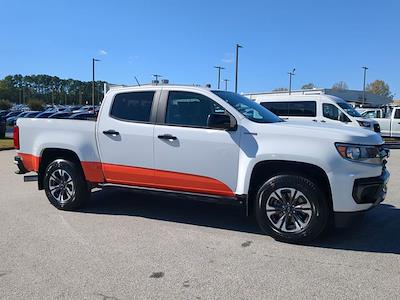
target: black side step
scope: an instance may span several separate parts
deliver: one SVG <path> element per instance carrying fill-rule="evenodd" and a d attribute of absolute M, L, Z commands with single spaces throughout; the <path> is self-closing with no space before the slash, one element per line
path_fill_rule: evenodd
<path fill-rule="evenodd" d="M 29 182 L 38 181 L 38 175 L 25 175 L 24 178 L 24 182 Z"/>

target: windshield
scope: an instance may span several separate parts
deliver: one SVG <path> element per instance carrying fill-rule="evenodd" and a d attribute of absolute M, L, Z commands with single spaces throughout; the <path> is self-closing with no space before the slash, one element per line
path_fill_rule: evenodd
<path fill-rule="evenodd" d="M 360 113 L 353 108 L 352 106 L 345 102 L 338 102 L 337 104 L 347 113 L 351 116 L 354 117 L 362 117 Z"/>
<path fill-rule="evenodd" d="M 247 98 L 236 93 L 224 91 L 211 91 L 215 94 L 221 98 L 232 106 L 244 116 L 248 119 L 255 122 L 260 123 L 268 123 L 283 122 L 280 118 L 271 112 L 267 109 L 255 102 Z"/>

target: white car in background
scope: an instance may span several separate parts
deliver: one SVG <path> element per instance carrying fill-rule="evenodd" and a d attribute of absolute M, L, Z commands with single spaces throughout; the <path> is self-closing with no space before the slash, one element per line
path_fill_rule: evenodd
<path fill-rule="evenodd" d="M 259 97 L 255 96 L 250 97 L 255 101 L 282 118 L 287 120 L 310 121 L 317 123 L 323 123 L 340 125 L 344 125 L 350 127 L 359 127 L 380 133 L 380 126 L 375 120 L 363 118 L 359 112 L 355 110 L 352 106 L 342 99 L 331 95 L 285 95 L 263 95 Z"/>
<path fill-rule="evenodd" d="M 370 118 L 379 123 L 381 130 L 381 135 L 385 137 L 389 137 L 398 138 L 400 137 L 400 107 L 385 108 L 387 109 L 379 108 L 373 108 L 364 110 L 360 115 Z"/>

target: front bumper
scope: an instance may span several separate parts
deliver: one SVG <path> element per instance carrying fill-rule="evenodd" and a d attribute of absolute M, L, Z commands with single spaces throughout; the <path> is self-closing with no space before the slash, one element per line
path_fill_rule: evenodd
<path fill-rule="evenodd" d="M 387 190 L 387 183 L 389 179 L 390 175 L 388 171 L 384 168 L 381 175 L 376 177 L 364 178 L 355 179 L 354 183 L 352 195 L 354 200 L 357 204 L 372 204 L 376 205 L 383 201 L 385 198 Z"/>
<path fill-rule="evenodd" d="M 387 184 L 390 177 L 390 173 L 384 167 L 381 175 L 376 177 L 362 178 L 356 179 L 354 182 L 352 195 L 354 200 L 357 204 L 362 204 L 371 205 L 368 209 L 359 211 L 345 212 L 334 212 L 334 217 L 335 227 L 339 228 L 343 228 L 355 225 L 360 223 L 364 217 L 366 212 L 376 206 L 384 200 L 387 192 Z"/>

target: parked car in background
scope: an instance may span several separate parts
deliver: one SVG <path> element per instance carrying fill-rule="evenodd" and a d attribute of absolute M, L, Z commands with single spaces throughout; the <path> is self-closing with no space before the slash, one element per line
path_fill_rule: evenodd
<path fill-rule="evenodd" d="M 339 124 L 351 127 L 359 127 L 377 132 L 380 132 L 379 124 L 374 120 L 363 118 L 352 106 L 342 99 L 331 95 L 263 95 L 263 98 L 257 98 L 255 101 L 274 113 L 284 119 L 291 120 L 311 121 L 318 123 Z"/>
<path fill-rule="evenodd" d="M 52 115 L 56 113 L 55 111 L 45 111 L 40 113 L 34 118 L 47 118 Z"/>
<path fill-rule="evenodd" d="M 37 116 L 40 112 L 41 111 L 25 111 L 27 112 L 23 112 L 16 116 L 8 118 L 7 121 L 7 126 L 14 126 L 16 123 L 17 119 L 22 118 L 33 118 Z"/>
<path fill-rule="evenodd" d="M 18 113 L 6 118 L 6 122 L 7 126 L 14 126 L 16 122 L 17 119 L 21 117 L 22 117 L 28 113 L 29 112 L 24 111 L 22 112 L 18 112 Z"/>
<path fill-rule="evenodd" d="M 391 107 L 384 115 L 384 110 L 378 109 L 380 110 L 375 110 L 374 112 L 370 112 L 366 111 L 365 113 L 372 115 L 373 114 L 380 117 L 373 118 L 373 120 L 379 123 L 381 130 L 381 135 L 385 137 L 389 137 L 398 138 L 400 137 L 400 107 Z"/>
<path fill-rule="evenodd" d="M 370 108 L 368 109 L 357 109 L 357 111 L 359 111 L 362 117 L 367 118 L 373 119 L 378 118 L 384 118 L 386 114 L 385 115 L 385 110 L 380 108 Z"/>
<path fill-rule="evenodd" d="M 385 166 L 389 151 L 384 148 L 382 137 L 372 131 L 329 124 L 285 122 L 262 106 L 238 94 L 191 86 L 159 85 L 149 85 L 111 90 L 105 96 L 100 113 L 96 121 L 19 119 L 15 128 L 14 140 L 17 150 L 15 161 L 22 173 L 33 170 L 37 175 L 39 189 L 44 189 L 51 204 L 61 210 L 73 210 L 84 204 L 90 196 L 91 189 L 95 187 L 121 187 L 189 195 L 193 198 L 242 205 L 247 213 L 255 217 L 262 231 L 279 240 L 290 242 L 303 242 L 315 239 L 328 228 L 331 223 L 341 226 L 348 222 L 358 222 L 363 212 L 384 201 L 389 174 Z"/>
<path fill-rule="evenodd" d="M 73 114 L 69 111 L 60 111 L 62 112 L 57 112 L 52 114 L 49 116 L 48 117 L 48 118 L 53 119 L 66 119 Z"/>
<path fill-rule="evenodd" d="M 78 113 L 72 114 L 69 118 L 69 119 L 73 119 L 88 120 L 95 120 L 97 117 L 97 115 L 93 113 L 89 112 L 80 112 L 82 113 Z"/>

